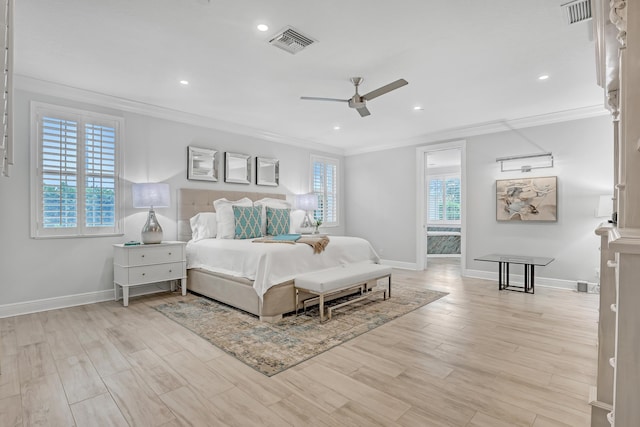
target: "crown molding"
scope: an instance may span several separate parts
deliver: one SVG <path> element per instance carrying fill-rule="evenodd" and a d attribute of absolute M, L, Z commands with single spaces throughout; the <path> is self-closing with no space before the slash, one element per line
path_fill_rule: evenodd
<path fill-rule="evenodd" d="M 344 155 L 349 156 L 392 149 L 413 146 L 458 139 L 525 128 L 606 115 L 611 114 L 601 105 L 597 105 L 550 113 L 522 118 L 507 120 L 499 120 L 450 129 L 397 141 L 393 143 L 377 145 L 373 144 L 369 146 L 365 147 L 344 150 Z"/>
<path fill-rule="evenodd" d="M 315 142 L 294 138 L 240 124 L 221 120 L 173 109 L 158 106 L 124 98 L 117 97 L 35 78 L 17 74 L 14 77 L 14 88 L 49 96 L 57 97 L 74 101 L 97 105 L 103 107 L 191 125 L 198 126 L 283 144 L 339 155 L 344 155 L 344 150 L 338 147 L 326 145 Z"/>
<path fill-rule="evenodd" d="M 154 105 L 60 84 L 23 75 L 17 74 L 14 77 L 14 88 L 60 98 L 96 105 L 121 111 L 139 114 L 176 122 L 203 127 L 287 145 L 338 155 L 349 156 L 409 146 L 413 146 L 511 130 L 574 120 L 610 114 L 603 106 L 598 105 L 516 119 L 493 121 L 440 131 L 385 144 L 377 144 L 373 142 L 366 146 L 347 149 L 282 135 L 248 126 Z"/>

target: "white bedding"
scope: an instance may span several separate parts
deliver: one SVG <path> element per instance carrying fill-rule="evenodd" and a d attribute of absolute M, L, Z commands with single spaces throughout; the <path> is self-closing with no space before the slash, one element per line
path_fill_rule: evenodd
<path fill-rule="evenodd" d="M 379 262 L 379 257 L 367 240 L 355 237 L 329 236 L 330 242 L 322 254 L 314 254 L 312 249 L 308 244 L 264 243 L 255 243 L 250 239 L 241 240 L 233 239 L 208 239 L 187 242 L 187 268 L 197 268 L 233 276 L 246 278 L 254 281 L 253 287 L 261 298 L 270 287 L 294 279 L 297 274 L 319 270 L 339 265 L 360 262 Z"/>

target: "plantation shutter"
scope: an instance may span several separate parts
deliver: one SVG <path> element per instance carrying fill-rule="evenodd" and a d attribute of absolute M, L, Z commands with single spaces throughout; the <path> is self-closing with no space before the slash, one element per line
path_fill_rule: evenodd
<path fill-rule="evenodd" d="M 447 178 L 445 182 L 445 191 L 446 195 L 445 202 L 445 219 L 448 221 L 460 221 L 461 217 L 460 208 L 461 199 L 460 182 L 460 177 L 455 177 L 451 178 Z"/>
<path fill-rule="evenodd" d="M 85 182 L 85 213 L 87 227 L 113 227 L 115 223 L 115 214 L 116 208 L 115 197 L 116 185 L 115 162 L 116 149 L 115 142 L 115 128 L 91 124 L 85 124 L 85 163 L 86 167 Z"/>
<path fill-rule="evenodd" d="M 78 155 L 78 122 L 48 117 L 42 117 L 42 146 L 41 150 L 42 163 L 41 168 L 42 174 L 41 178 L 42 204 L 42 228 L 77 228 L 77 195 L 78 173 L 77 169 Z"/>
<path fill-rule="evenodd" d="M 443 206 L 444 192 L 443 183 L 441 179 L 438 178 L 434 179 L 429 179 L 428 186 L 428 221 L 443 221 Z"/>
<path fill-rule="evenodd" d="M 13 13 L 14 5 L 13 0 L 1 0 L 2 9 L 0 13 L 2 20 L 0 27 L 0 47 L 2 51 L 0 55 L 0 66 L 2 70 L 1 87 L 2 98 L 0 101 L 0 115 L 2 122 L 0 128 L 0 175 L 9 176 L 9 166 L 13 164 L 12 109 L 12 85 L 13 63 Z"/>
<path fill-rule="evenodd" d="M 312 190 L 318 197 L 318 209 L 314 211 L 314 218 L 322 220 L 324 225 L 338 225 L 338 187 L 339 183 L 338 170 L 338 161 L 334 159 L 315 157 L 312 157 Z"/>
<path fill-rule="evenodd" d="M 427 223 L 460 223 L 461 217 L 461 183 L 460 176 L 456 176 L 449 175 L 447 176 L 430 176 L 428 180 L 427 191 Z"/>

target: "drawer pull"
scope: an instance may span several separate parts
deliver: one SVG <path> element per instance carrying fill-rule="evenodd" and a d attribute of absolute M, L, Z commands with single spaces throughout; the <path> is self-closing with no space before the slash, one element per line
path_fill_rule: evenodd
<path fill-rule="evenodd" d="M 610 308 L 612 312 L 617 312 L 617 305 L 615 304 L 611 304 Z"/>
<path fill-rule="evenodd" d="M 146 255 L 142 254 L 141 257 L 144 258 L 145 256 Z"/>
<path fill-rule="evenodd" d="M 170 273 L 173 271 L 170 269 L 169 272 Z"/>
<path fill-rule="evenodd" d="M 146 274 L 147 273 L 142 273 L 142 276 L 145 276 Z"/>
<path fill-rule="evenodd" d="M 172 255 L 172 253 L 170 252 L 167 254 Z"/>

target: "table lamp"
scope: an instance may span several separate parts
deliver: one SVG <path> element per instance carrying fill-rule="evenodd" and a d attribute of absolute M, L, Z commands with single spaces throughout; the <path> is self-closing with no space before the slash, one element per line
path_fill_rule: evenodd
<path fill-rule="evenodd" d="M 155 216 L 154 207 L 168 207 L 170 203 L 170 195 L 169 184 L 163 183 L 140 183 L 132 185 L 133 208 L 149 208 L 148 218 L 141 232 L 141 239 L 143 244 L 154 244 L 161 243 L 163 236 L 163 231 Z"/>
<path fill-rule="evenodd" d="M 317 194 L 313 193 L 306 194 L 296 195 L 296 206 L 297 208 L 305 211 L 305 216 L 303 221 L 300 228 L 309 228 L 315 225 L 312 221 L 310 215 L 310 211 L 316 210 L 318 207 L 318 199 Z"/>

